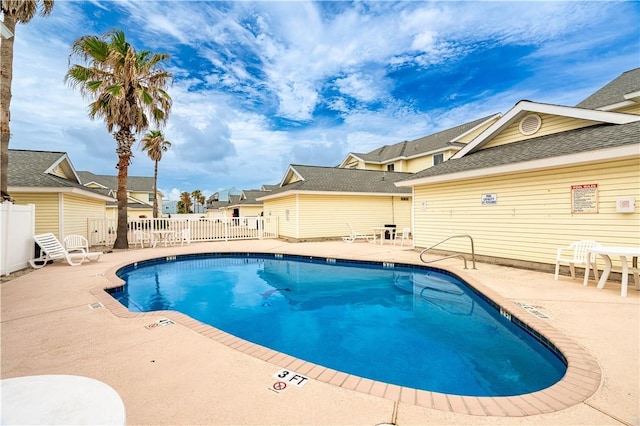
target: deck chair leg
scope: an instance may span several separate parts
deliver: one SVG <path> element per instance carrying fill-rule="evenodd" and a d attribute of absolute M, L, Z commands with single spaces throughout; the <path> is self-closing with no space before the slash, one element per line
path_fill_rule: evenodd
<path fill-rule="evenodd" d="M 575 265 L 574 263 L 570 263 L 569 265 L 572 279 L 575 279 Z"/>
<path fill-rule="evenodd" d="M 596 282 L 599 282 L 599 275 L 597 265 L 595 262 L 591 264 L 593 270 L 594 276 Z M 588 277 L 587 278 L 588 280 Z"/>
<path fill-rule="evenodd" d="M 31 259 L 28 261 L 32 268 L 37 269 L 43 268 L 47 263 L 48 261 L 49 260 L 45 257 L 41 257 L 33 259 Z"/>

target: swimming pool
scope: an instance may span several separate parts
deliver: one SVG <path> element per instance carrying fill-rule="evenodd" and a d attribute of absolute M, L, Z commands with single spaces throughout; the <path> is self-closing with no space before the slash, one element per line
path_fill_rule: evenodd
<path fill-rule="evenodd" d="M 565 363 L 548 342 L 541 343 L 486 299 L 453 275 L 428 267 L 372 262 L 349 262 L 340 260 L 266 254 L 227 253 L 182 256 L 145 261 L 120 269 L 117 273 L 127 284 L 111 294 L 132 311 L 175 310 L 247 340 L 326 367 L 375 380 L 423 390 L 470 396 L 503 396 L 527 393 L 551 386 L 561 378 L 566 369 Z"/>

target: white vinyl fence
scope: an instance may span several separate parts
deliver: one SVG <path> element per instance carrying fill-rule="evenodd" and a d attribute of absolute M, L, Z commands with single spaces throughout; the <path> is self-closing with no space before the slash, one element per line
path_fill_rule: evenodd
<path fill-rule="evenodd" d="M 34 258 L 35 241 L 33 237 L 35 230 L 35 205 L 31 204 L 25 205 L 16 205 L 6 202 L 0 204 L 0 275 L 7 275 L 15 271 L 28 267 L 28 261 Z"/>
<path fill-rule="evenodd" d="M 133 245 L 135 238 L 134 231 L 141 231 L 149 235 L 156 231 L 172 231 L 176 238 L 180 238 L 184 229 L 188 230 L 190 242 L 221 241 L 248 239 L 269 239 L 278 237 L 278 223 L 276 217 L 261 217 L 243 217 L 214 219 L 210 218 L 191 218 L 187 219 L 177 218 L 138 219 L 128 222 L 128 242 Z M 111 246 L 115 241 L 116 235 L 117 221 L 109 219 L 88 219 L 88 228 L 89 242 L 91 246 L 102 245 Z"/>

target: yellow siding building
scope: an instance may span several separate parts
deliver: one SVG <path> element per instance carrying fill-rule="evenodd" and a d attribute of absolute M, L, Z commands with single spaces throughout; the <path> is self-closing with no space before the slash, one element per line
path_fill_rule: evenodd
<path fill-rule="evenodd" d="M 447 160 L 453 156 L 463 146 L 474 137 L 501 118 L 499 113 L 495 115 L 483 118 L 449 129 L 410 141 L 405 141 L 391 145 L 386 145 L 367 153 L 349 153 L 339 167 L 344 168 L 402 172 L 415 173 Z"/>
<path fill-rule="evenodd" d="M 288 170 L 280 186 L 258 200 L 263 202 L 264 217 L 278 217 L 280 237 L 295 241 L 338 239 L 350 233 L 347 223 L 351 223 L 358 233 L 374 234 L 374 227 L 393 224 L 399 229 L 411 226 L 411 190 L 397 187 L 393 183 L 406 178 L 411 174 L 370 170 L 291 165 Z"/>
<path fill-rule="evenodd" d="M 61 152 L 18 150 L 9 150 L 9 158 L 8 189 L 16 204 L 35 204 L 35 233 L 53 232 L 61 241 L 66 235 L 77 234 L 89 238 L 88 219 L 105 219 L 105 206 L 112 198 L 81 185 L 80 181 L 66 154 Z"/>
<path fill-rule="evenodd" d="M 523 101 L 478 135 L 446 162 L 418 173 L 397 185 L 413 190 L 414 242 L 418 248 L 429 247 L 452 235 L 468 234 L 474 239 L 476 255 L 498 263 L 550 270 L 555 263 L 556 248 L 563 247 L 576 240 L 589 239 L 611 246 L 640 246 L 640 116 L 640 69 L 623 74 L 624 81 L 635 80 L 636 88 L 614 83 L 604 87 L 606 94 L 597 92 L 577 107 L 568 107 Z M 453 239 L 439 247 L 444 251 L 470 253 L 469 239 Z M 600 102 L 593 106 L 594 96 Z M 619 111 L 611 105 L 620 105 Z"/>
<path fill-rule="evenodd" d="M 128 200 L 127 211 L 127 220 L 130 221 L 142 218 L 153 218 L 153 177 L 132 176 L 128 176 L 127 181 L 127 196 Z M 118 211 L 117 200 L 117 194 L 118 180 L 117 176 L 105 175 L 99 175 L 86 171 L 79 171 L 78 174 L 85 186 L 103 192 L 112 197 L 111 202 L 107 203 L 105 217 L 111 220 L 117 220 Z M 156 194 L 158 202 L 158 217 L 161 217 L 162 198 L 163 194 L 159 192 Z"/>

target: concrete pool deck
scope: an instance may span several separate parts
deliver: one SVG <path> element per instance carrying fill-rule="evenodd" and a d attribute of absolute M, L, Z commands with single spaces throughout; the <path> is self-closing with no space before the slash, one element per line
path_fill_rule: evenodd
<path fill-rule="evenodd" d="M 267 362 L 257 354 L 248 354 L 242 342 L 225 341 L 200 328 L 198 323 L 178 314 L 156 313 L 127 315 L 111 304 L 106 293 L 95 290 L 115 285 L 108 278 L 118 266 L 147 258 L 199 252 L 264 252 L 419 264 L 419 252 L 398 246 L 335 242 L 289 243 L 277 240 L 201 243 L 180 247 L 139 249 L 104 254 L 99 261 L 72 267 L 58 262 L 1 284 L 1 378 L 46 374 L 64 374 L 85 376 L 105 382 L 117 391 L 124 402 L 128 424 L 378 424 L 491 424 L 638 425 L 640 421 L 640 294 L 631 287 L 627 298 L 620 297 L 620 283 L 608 283 L 603 290 L 596 289 L 593 280 L 585 289 L 581 280 L 563 276 L 556 282 L 552 274 L 479 263 L 476 270 L 464 270 L 461 259 L 449 259 L 433 265 L 448 268 L 467 280 L 483 284 L 522 319 L 547 327 L 565 344 L 576 345 L 594 361 L 593 372 L 600 377 L 587 396 L 574 396 L 579 402 L 541 414 L 527 415 L 527 402 L 514 412 L 499 401 L 484 401 L 484 405 L 472 406 L 455 398 L 445 399 L 446 409 L 429 408 L 416 403 L 416 397 L 377 395 L 371 383 L 356 381 L 351 389 L 315 377 L 302 387 L 290 387 L 280 394 L 270 390 L 283 357 L 267 357 Z M 157 320 L 165 317 L 177 318 L 175 326 L 154 326 Z M 542 319 L 516 304 L 527 304 L 548 317 Z M 559 399 L 572 400 L 572 390 L 566 387 Z M 304 365 L 292 363 L 290 369 L 295 370 Z M 369 393 L 356 388 L 368 386 Z M 305 370 L 299 373 L 314 376 Z"/>

